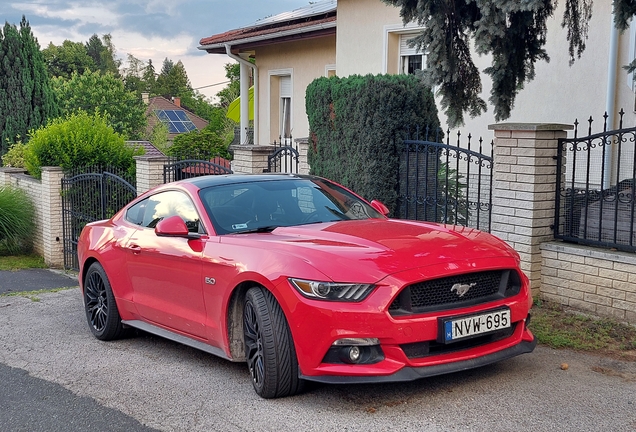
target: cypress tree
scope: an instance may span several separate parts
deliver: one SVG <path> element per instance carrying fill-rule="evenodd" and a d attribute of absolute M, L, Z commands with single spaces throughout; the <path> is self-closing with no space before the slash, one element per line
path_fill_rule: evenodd
<path fill-rule="evenodd" d="M 28 131 L 39 127 L 58 114 L 58 110 L 50 84 L 48 73 L 37 40 L 33 35 L 29 23 L 23 15 L 19 28 L 6 22 L 0 36 L 0 153 L 4 154 L 9 144 L 17 141 L 26 139 Z"/>

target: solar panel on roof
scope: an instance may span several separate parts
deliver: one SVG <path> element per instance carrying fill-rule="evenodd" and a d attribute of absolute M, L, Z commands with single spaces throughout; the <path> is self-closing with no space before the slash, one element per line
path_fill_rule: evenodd
<path fill-rule="evenodd" d="M 252 25 L 255 26 L 260 26 L 284 21 L 288 21 L 303 18 L 307 18 L 313 16 L 322 14 L 336 9 L 337 4 L 337 0 L 326 0 L 322 1 L 319 1 L 297 9 L 261 19 Z"/>
<path fill-rule="evenodd" d="M 184 110 L 155 110 L 158 119 L 168 127 L 169 133 L 183 133 L 195 130 L 197 129 L 193 122 L 188 117 Z"/>

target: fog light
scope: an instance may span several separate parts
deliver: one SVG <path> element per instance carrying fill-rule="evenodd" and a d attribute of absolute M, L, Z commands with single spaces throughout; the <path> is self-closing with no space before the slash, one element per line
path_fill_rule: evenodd
<path fill-rule="evenodd" d="M 349 353 L 348 353 L 350 361 L 354 363 L 357 363 L 360 359 L 361 352 L 359 347 L 357 346 L 353 346 L 349 348 Z"/>

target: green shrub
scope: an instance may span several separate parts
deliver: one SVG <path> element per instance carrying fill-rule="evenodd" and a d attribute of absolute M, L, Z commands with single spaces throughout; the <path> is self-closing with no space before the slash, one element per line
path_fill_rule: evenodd
<path fill-rule="evenodd" d="M 25 168 L 24 156 L 26 145 L 19 141 L 10 146 L 6 154 L 2 158 L 2 166 L 18 168 Z"/>
<path fill-rule="evenodd" d="M 15 254 L 28 252 L 32 246 L 32 237 L 35 226 L 35 212 L 33 204 L 24 191 L 13 187 L 0 187 L 0 253 L 5 254 Z"/>
<path fill-rule="evenodd" d="M 440 124 L 432 91 L 413 75 L 373 75 L 361 76 L 356 75 L 345 78 L 334 77 L 317 79 L 308 86 L 306 94 L 306 107 L 310 128 L 310 146 L 308 156 L 312 174 L 329 178 L 353 189 L 367 199 L 378 199 L 384 202 L 392 212 L 396 211 L 398 194 L 397 187 L 399 160 L 406 128 L 438 128 Z"/>
<path fill-rule="evenodd" d="M 32 132 L 24 156 L 25 165 L 29 173 L 37 178 L 41 178 L 41 166 L 61 166 L 65 172 L 71 172 L 79 168 L 99 166 L 116 168 L 134 176 L 135 167 L 133 156 L 144 153 L 143 147 L 134 149 L 126 145 L 124 139 L 109 126 L 105 117 L 99 114 L 90 115 L 85 112 L 78 112 L 67 117 L 54 120 L 47 126 Z"/>
<path fill-rule="evenodd" d="M 220 136 L 216 131 L 209 128 L 205 128 L 200 131 L 195 130 L 188 133 L 177 135 L 174 139 L 174 143 L 166 151 L 167 155 L 176 157 L 180 159 L 192 159 L 209 160 L 217 156 L 219 156 L 227 159 L 231 159 L 224 137 Z"/>

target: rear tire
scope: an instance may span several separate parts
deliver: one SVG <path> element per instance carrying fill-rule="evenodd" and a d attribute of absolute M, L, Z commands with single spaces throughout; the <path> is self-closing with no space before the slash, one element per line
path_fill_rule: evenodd
<path fill-rule="evenodd" d="M 304 385 L 304 380 L 299 378 L 299 369 L 295 349 L 290 330 L 283 312 L 273 295 L 266 289 L 259 287 L 253 287 L 247 291 L 245 300 L 244 317 L 244 338 L 247 361 L 254 388 L 257 394 L 264 398 L 273 398 L 289 396 L 299 393 Z"/>
<path fill-rule="evenodd" d="M 112 290 L 107 276 L 103 268 L 99 263 L 95 262 L 89 267 L 84 280 L 84 302 L 86 315 L 90 330 L 97 339 L 107 341 L 121 338 L 124 334 L 124 330 Z"/>

